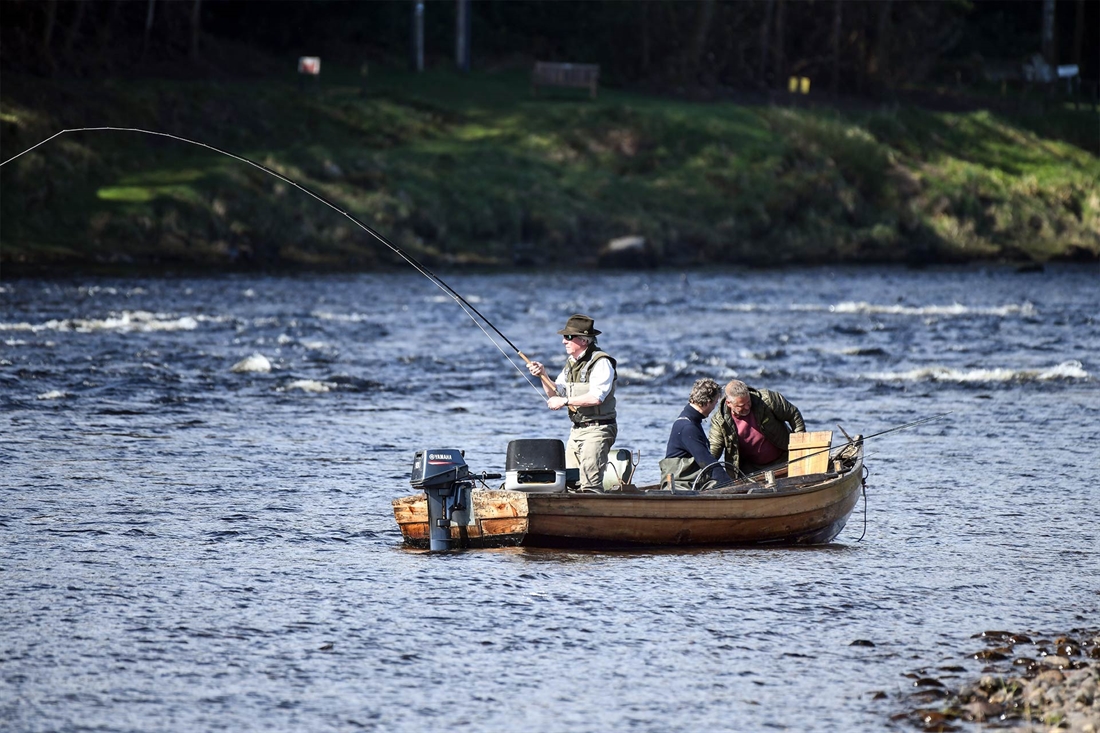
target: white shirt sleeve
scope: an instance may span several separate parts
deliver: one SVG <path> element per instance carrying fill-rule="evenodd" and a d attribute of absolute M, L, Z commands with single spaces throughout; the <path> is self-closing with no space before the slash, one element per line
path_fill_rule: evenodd
<path fill-rule="evenodd" d="M 614 377 L 614 372 L 609 359 L 600 359 L 592 368 L 589 374 L 589 389 L 588 394 L 598 397 L 601 402 L 605 399 L 611 390 Z"/>
<path fill-rule="evenodd" d="M 557 389 L 557 394 L 560 396 L 565 396 L 567 391 L 566 387 L 567 377 L 567 367 L 564 367 L 557 377 L 555 381 Z"/>

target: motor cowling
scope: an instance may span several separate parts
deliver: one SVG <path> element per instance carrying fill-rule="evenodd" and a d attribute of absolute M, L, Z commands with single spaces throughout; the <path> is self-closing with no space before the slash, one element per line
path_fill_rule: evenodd
<path fill-rule="evenodd" d="M 433 449 L 416 451 L 410 482 L 415 489 L 423 490 L 427 498 L 429 527 L 429 550 L 436 551 L 455 549 L 456 541 L 451 538 L 450 527 L 453 519 L 467 511 L 470 499 L 469 494 L 473 487 L 472 477 L 461 450 L 453 449 Z"/>
<path fill-rule="evenodd" d="M 464 459 L 463 451 L 454 449 L 435 449 L 416 451 L 410 482 L 414 488 L 422 490 L 429 488 L 439 488 L 470 477 L 469 469 Z"/>

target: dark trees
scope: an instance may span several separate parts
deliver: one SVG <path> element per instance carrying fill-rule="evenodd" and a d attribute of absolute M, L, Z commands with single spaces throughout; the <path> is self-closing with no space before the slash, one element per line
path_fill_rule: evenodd
<path fill-rule="evenodd" d="M 472 48 L 459 50 L 474 68 L 507 63 L 523 66 L 536 59 L 600 64 L 607 82 L 671 89 L 785 89 L 788 75 L 810 76 L 816 88 L 839 94 L 866 93 L 930 79 L 948 57 L 1021 61 L 1040 51 L 1056 63 L 1071 63 L 1082 55 L 1086 74 L 1096 75 L 1095 64 L 1082 49 L 1097 34 L 1095 4 L 1079 0 L 945 0 L 939 3 L 922 0 L 652 0 L 641 2 L 572 0 L 429 0 L 425 4 L 424 40 L 427 64 L 453 66 L 455 38 L 472 38 Z M 240 73 L 239 65 L 218 61 L 217 49 L 228 45 L 291 58 L 299 54 L 318 55 L 357 67 L 365 61 L 401 66 L 409 53 L 410 1 L 265 0 L 0 0 L 0 61 L 4 68 L 42 74 L 65 73 L 81 76 L 146 73 Z M 467 32 L 457 37 L 460 8 L 466 8 Z M 211 41 L 200 52 L 200 39 Z"/>

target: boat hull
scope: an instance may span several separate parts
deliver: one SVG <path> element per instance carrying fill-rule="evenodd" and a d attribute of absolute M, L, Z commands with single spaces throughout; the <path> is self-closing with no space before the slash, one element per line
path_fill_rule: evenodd
<path fill-rule="evenodd" d="M 845 473 L 787 480 L 771 493 L 705 493 L 692 495 L 660 493 L 560 493 L 540 494 L 500 490 L 473 491 L 471 497 L 472 511 L 467 521 L 451 524 L 451 536 L 459 547 L 535 546 L 576 548 L 595 547 L 684 546 L 778 544 L 797 545 L 830 543 L 842 530 L 858 500 L 862 485 L 862 457 Z M 428 548 L 429 534 L 426 499 L 422 493 L 394 500 L 394 513 L 407 545 Z"/>

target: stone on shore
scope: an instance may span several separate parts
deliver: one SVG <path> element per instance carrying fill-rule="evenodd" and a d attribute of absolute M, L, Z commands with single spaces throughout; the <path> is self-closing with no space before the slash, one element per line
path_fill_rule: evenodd
<path fill-rule="evenodd" d="M 944 696 L 941 709 L 933 710 L 922 706 L 912 710 L 906 717 L 918 727 L 927 730 L 958 729 L 951 721 L 967 721 L 981 723 L 996 721 L 997 726 L 1029 733 L 1050 733 L 1066 731 L 1077 733 L 1100 733 L 1100 660 L 1100 630 L 1079 630 L 1071 636 L 1060 636 L 1052 641 L 1038 636 L 1010 635 L 1005 632 L 989 632 L 974 636 L 984 638 L 988 644 L 1009 644 L 1009 648 L 999 647 L 991 654 L 979 652 L 964 655 L 992 663 L 978 681 L 962 685 L 956 693 Z M 927 705 L 928 697 L 913 692 L 909 704 Z M 1019 656 L 1020 646 L 1035 646 L 1031 656 Z M 918 686 L 927 679 L 918 672 L 908 676 L 918 678 Z"/>

